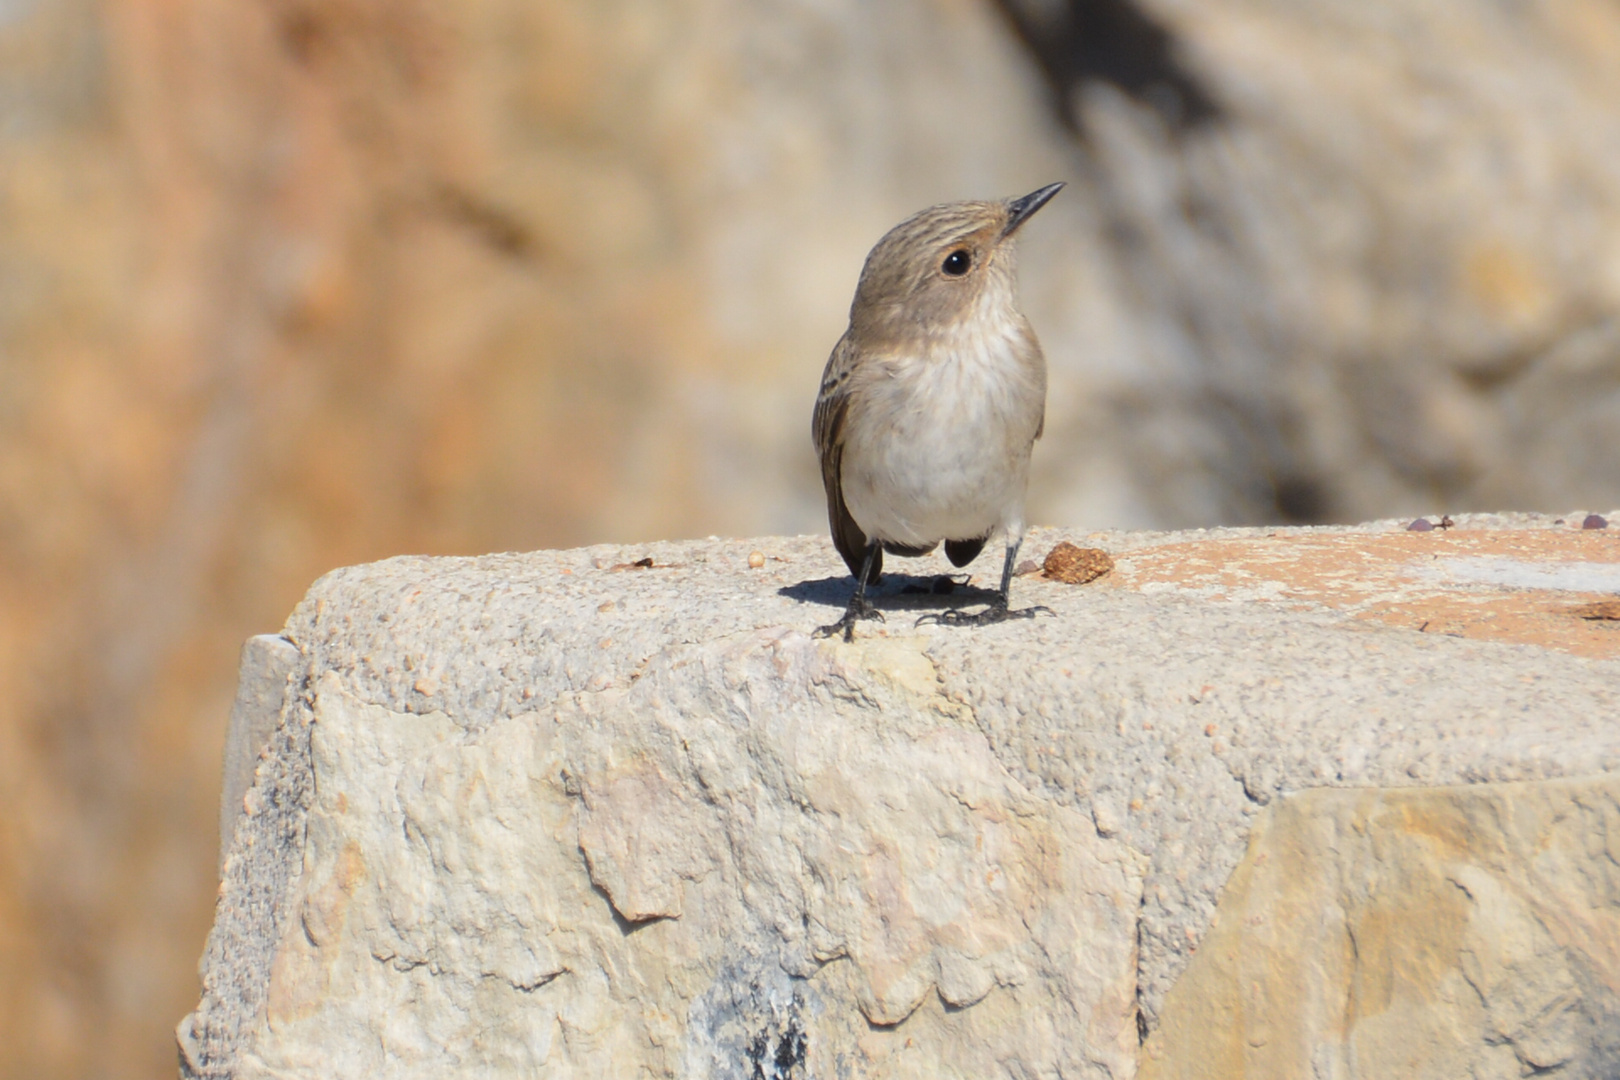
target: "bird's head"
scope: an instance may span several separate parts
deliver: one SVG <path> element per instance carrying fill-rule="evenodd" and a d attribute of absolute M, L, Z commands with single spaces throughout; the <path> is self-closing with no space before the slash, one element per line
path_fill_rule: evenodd
<path fill-rule="evenodd" d="M 947 203 L 921 211 L 889 231 L 870 252 L 862 272 L 851 311 L 851 331 L 859 339 L 873 344 L 937 340 L 952 337 L 962 328 L 983 317 L 1011 317 L 1015 312 L 1015 266 L 1012 241 L 1020 227 L 1065 185 L 1059 181 L 1012 200 Z"/>

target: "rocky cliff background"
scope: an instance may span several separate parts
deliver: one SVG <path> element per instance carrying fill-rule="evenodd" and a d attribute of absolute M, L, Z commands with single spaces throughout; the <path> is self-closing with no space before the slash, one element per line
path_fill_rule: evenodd
<path fill-rule="evenodd" d="M 0 1074 L 51 1078 L 173 1075 L 173 1024 L 197 998 L 195 969 L 214 899 L 220 748 L 240 641 L 279 624 L 309 583 L 328 568 L 400 552 L 469 552 L 682 536 L 820 530 L 820 494 L 808 444 L 808 406 L 867 248 L 890 225 L 926 203 L 1071 183 L 1024 239 L 1023 293 L 1052 365 L 1052 394 L 1030 507 L 1034 521 L 1109 526 L 1341 520 L 1482 508 L 1562 510 L 1620 502 L 1620 4 L 1599 0 L 1537 5 L 1376 0 L 482 0 L 468 5 L 407 0 L 5 0 L 0 3 Z"/>

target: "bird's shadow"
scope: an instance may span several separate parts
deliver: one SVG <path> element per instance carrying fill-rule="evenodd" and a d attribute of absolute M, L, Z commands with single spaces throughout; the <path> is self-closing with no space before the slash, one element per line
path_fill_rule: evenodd
<path fill-rule="evenodd" d="M 884 574 L 877 585 L 868 587 L 866 597 L 880 610 L 906 610 L 929 611 L 990 602 L 998 597 L 999 592 L 966 583 L 967 575 L 913 575 L 889 572 Z M 802 581 L 779 589 L 778 594 L 801 603 L 822 604 L 840 611 L 847 606 L 855 588 L 854 576 L 843 575 Z"/>

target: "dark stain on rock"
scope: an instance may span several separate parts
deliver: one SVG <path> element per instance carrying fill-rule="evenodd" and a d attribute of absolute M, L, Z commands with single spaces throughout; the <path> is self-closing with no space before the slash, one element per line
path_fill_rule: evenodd
<path fill-rule="evenodd" d="M 799 1080 L 803 1077 L 807 1056 L 807 1035 L 801 1024 L 799 999 L 795 997 L 794 1002 L 778 1021 L 757 1032 L 749 1044 L 747 1052 L 751 1066 L 750 1080 Z"/>

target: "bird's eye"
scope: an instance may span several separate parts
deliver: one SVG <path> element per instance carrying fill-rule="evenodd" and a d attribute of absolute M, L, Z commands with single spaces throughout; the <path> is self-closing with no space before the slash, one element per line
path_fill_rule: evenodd
<path fill-rule="evenodd" d="M 948 276 L 958 277 L 967 273 L 971 266 L 971 255 L 964 249 L 956 249 L 946 256 L 941 266 L 942 272 Z"/>

